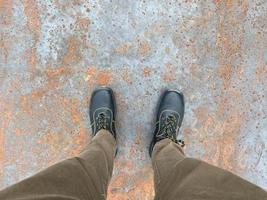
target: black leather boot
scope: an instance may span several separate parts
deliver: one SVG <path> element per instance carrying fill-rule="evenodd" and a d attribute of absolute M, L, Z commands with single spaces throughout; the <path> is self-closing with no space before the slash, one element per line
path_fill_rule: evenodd
<path fill-rule="evenodd" d="M 89 112 L 92 130 L 92 134 L 95 136 L 99 130 L 104 129 L 110 132 L 114 137 L 116 139 L 115 119 L 116 117 L 116 104 L 114 96 L 112 89 L 104 87 L 95 90 L 92 94 L 90 104 L 90 108 Z"/>
<path fill-rule="evenodd" d="M 173 142 L 182 144 L 180 145 L 184 147 L 184 142 L 180 140 L 178 142 L 177 137 L 177 135 L 179 131 L 179 129 L 182 123 L 184 115 L 184 98 L 182 93 L 178 91 L 172 90 L 168 90 L 163 93 L 163 94 L 159 102 L 157 110 L 156 123 L 156 127 L 154 132 L 154 136 L 150 146 L 149 152 L 151 157 L 154 146 L 157 142 L 166 138 L 170 138 Z"/>

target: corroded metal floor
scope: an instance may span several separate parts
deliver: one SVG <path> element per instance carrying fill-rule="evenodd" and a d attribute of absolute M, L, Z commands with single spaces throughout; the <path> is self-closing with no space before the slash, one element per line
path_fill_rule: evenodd
<path fill-rule="evenodd" d="M 91 91 L 98 85 L 109 85 L 115 90 L 118 103 L 119 152 L 115 164 L 114 174 L 109 190 L 109 200 L 114 199 L 153 199 L 153 173 L 147 149 L 149 144 L 153 127 L 153 115 L 157 99 L 164 88 L 178 88 L 184 92 L 186 100 L 186 112 L 182 130 L 182 136 L 187 144 L 185 151 L 190 156 L 198 158 L 233 172 L 267 189 L 267 26 L 267 2 L 263 0 L 210 0 L 206 1 L 196 0 L 137 1 L 123 0 L 104 1 L 84 0 L 67 1 L 63 0 L 0 0 L 0 167 L 0 187 L 2 188 L 31 175 L 60 160 L 79 153 L 90 139 L 90 131 L 87 110 Z"/>

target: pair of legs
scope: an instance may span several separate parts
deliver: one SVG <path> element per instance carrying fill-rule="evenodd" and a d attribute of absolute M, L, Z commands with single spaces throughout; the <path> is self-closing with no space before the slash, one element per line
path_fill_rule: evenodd
<path fill-rule="evenodd" d="M 265 191 L 258 187 L 229 172 L 210 165 L 202 161 L 185 157 L 182 148 L 183 142 L 176 140 L 176 135 L 182 122 L 184 111 L 184 102 L 183 97 L 179 92 L 173 91 L 166 91 L 163 95 L 159 103 L 156 126 L 150 149 L 150 153 L 154 170 L 154 178 L 156 199 L 161 200 L 175 200 L 179 199 L 188 200 L 242 200 L 246 199 L 251 200 L 267 200 L 267 195 Z M 43 171 L 0 192 L 0 200 L 64 200 L 95 200 L 106 199 L 108 185 L 112 175 L 113 165 L 116 152 L 116 136 L 115 121 L 116 117 L 115 108 L 115 102 L 112 91 L 106 87 L 95 91 L 92 96 L 90 108 L 90 117 L 92 124 L 92 132 L 94 136 L 91 142 L 84 150 L 81 154 L 76 157 L 63 161 L 50 167 Z"/>

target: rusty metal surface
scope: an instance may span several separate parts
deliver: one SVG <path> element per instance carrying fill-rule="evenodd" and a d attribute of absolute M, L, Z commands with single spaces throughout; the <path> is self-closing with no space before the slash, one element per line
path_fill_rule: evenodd
<path fill-rule="evenodd" d="M 267 26 L 267 2 L 263 0 L 191 0 L 141 1 L 119 0 L 108 1 L 80 0 L 71 1 L 59 0 L 0 0 L 0 163 L 0 187 L 2 188 L 31 175 L 60 160 L 79 153 L 90 138 L 90 131 L 87 110 L 90 94 L 96 85 L 109 85 L 115 90 L 118 104 L 119 153 L 115 163 L 114 175 L 109 190 L 109 199 L 153 199 L 153 172 L 147 150 L 153 126 L 153 114 L 156 102 L 161 90 L 165 88 L 178 88 L 184 92 L 186 99 L 186 113 L 181 134 L 187 144 L 185 151 L 189 155 L 231 171 L 260 186 L 267 189 Z"/>

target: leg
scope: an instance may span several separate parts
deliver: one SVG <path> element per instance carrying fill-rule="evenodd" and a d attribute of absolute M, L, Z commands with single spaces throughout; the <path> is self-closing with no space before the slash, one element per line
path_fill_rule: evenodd
<path fill-rule="evenodd" d="M 150 155 L 152 155 L 152 161 L 154 169 L 155 189 L 156 199 L 165 200 L 175 200 L 179 199 L 184 200 L 215 200 L 257 200 L 255 199 L 267 200 L 267 195 L 265 191 L 254 185 L 229 172 L 210 165 L 204 162 L 194 159 L 186 158 L 182 150 L 183 142 L 181 141 L 177 141 L 176 137 L 183 120 L 184 112 L 184 99 L 182 94 L 178 91 L 168 90 L 163 95 L 159 103 L 156 126 L 153 139 L 150 148 Z"/>
<path fill-rule="evenodd" d="M 246 199 L 253 200 L 267 200 L 267 194 L 264 190 L 229 172 L 218 168 L 201 161 L 194 159 L 185 157 L 180 146 L 169 139 L 164 139 L 157 143 L 154 148 L 152 155 L 152 161 L 154 169 L 155 188 L 156 194 L 155 199 L 172 200 L 181 199 L 218 200 L 242 200 Z"/>
<path fill-rule="evenodd" d="M 170 176 L 174 175 L 172 174 L 173 171 L 175 167 L 176 166 L 185 159 L 185 157 L 182 150 L 180 146 L 175 143 L 174 143 L 169 139 L 164 139 L 157 143 L 156 144 L 153 150 L 152 155 L 152 163 L 154 171 L 154 178 L 155 192 L 156 196 L 164 190 L 166 190 L 164 184 L 168 183 Z"/>
<path fill-rule="evenodd" d="M 93 139 L 90 145 L 78 156 L 59 163 L 39 173 L 32 177 L 25 180 L 6 189 L 0 193 L 0 199 L 7 200 L 56 200 L 60 199 L 81 200 L 99 200 L 106 199 L 107 187 L 112 174 L 116 142 L 115 117 L 115 101 L 113 91 L 108 88 L 101 88 L 94 91 L 91 98 L 89 113 L 92 129 Z"/>
<path fill-rule="evenodd" d="M 66 160 L 54 165 L 43 171 L 4 190 L 0 192 L 0 199 L 7 200 L 35 200 L 69 199 L 71 200 L 106 199 L 106 195 L 108 184 L 112 174 L 116 143 L 114 138 L 107 130 L 101 130 L 93 139 L 91 143 L 86 148 L 79 156 Z"/>

